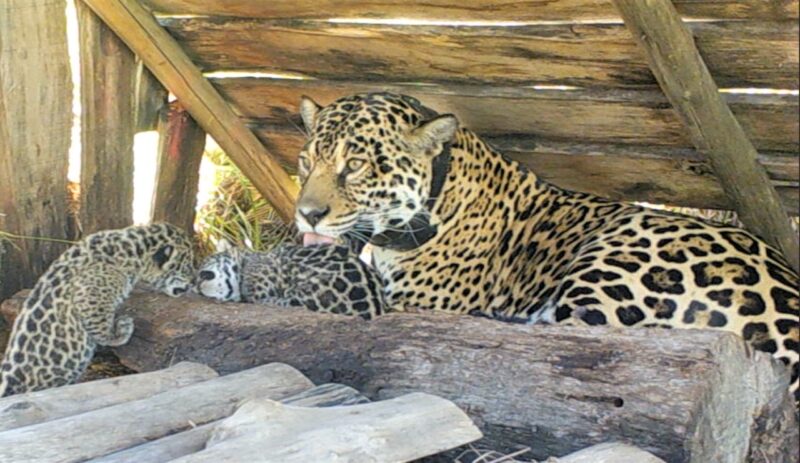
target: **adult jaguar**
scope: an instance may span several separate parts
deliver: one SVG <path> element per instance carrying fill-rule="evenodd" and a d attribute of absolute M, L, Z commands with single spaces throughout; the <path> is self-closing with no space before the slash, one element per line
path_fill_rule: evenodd
<path fill-rule="evenodd" d="M 460 127 L 454 115 L 439 115 L 410 97 L 385 93 L 372 93 L 345 97 L 324 108 L 305 97 L 301 102 L 301 114 L 310 136 L 299 156 L 299 171 L 303 184 L 295 218 L 300 231 L 332 236 L 360 235 L 374 245 L 374 261 L 385 285 L 387 302 L 394 311 L 410 307 L 469 313 L 481 313 L 495 318 L 597 325 L 723 329 L 739 334 L 757 349 L 769 352 L 791 367 L 792 387 L 798 400 L 798 316 L 799 312 L 798 277 L 778 251 L 743 229 L 598 198 L 593 195 L 563 190 L 540 180 L 533 172 L 498 153 L 470 131 Z"/>

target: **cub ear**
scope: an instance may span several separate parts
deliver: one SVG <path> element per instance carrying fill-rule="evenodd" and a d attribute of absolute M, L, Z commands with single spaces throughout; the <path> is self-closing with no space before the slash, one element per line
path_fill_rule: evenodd
<path fill-rule="evenodd" d="M 316 117 L 322 107 L 309 97 L 304 95 L 302 95 L 300 103 L 300 113 L 305 127 L 308 133 L 314 130 L 316 123 Z"/>
<path fill-rule="evenodd" d="M 422 151 L 429 151 L 453 140 L 459 127 L 459 123 L 456 117 L 450 114 L 444 114 L 427 121 L 412 131 L 410 135 L 412 145 Z"/>
<path fill-rule="evenodd" d="M 154 254 L 153 259 L 158 267 L 161 268 L 166 264 L 172 254 L 174 249 L 172 245 L 166 245 L 158 249 L 158 251 Z"/>

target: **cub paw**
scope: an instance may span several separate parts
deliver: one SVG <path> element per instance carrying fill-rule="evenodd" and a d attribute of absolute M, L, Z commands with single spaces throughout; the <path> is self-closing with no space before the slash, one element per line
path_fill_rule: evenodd
<path fill-rule="evenodd" d="M 128 316 L 121 316 L 116 319 L 115 326 L 115 337 L 109 345 L 112 346 L 119 346 L 127 343 L 130 339 L 134 330 L 134 319 Z"/>

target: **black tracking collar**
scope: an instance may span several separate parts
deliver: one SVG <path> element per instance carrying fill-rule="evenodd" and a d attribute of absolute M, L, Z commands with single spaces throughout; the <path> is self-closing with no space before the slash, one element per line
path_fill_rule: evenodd
<path fill-rule="evenodd" d="M 405 251 L 417 248 L 437 234 L 437 226 L 430 225 L 430 213 L 420 212 L 414 215 L 399 231 L 386 231 L 372 236 L 369 242 L 376 246 L 397 251 Z M 451 150 L 450 144 L 446 143 L 441 153 L 432 160 L 432 176 L 430 193 L 425 205 L 428 212 L 432 212 L 436 201 L 442 192 L 448 173 L 450 164 Z"/>

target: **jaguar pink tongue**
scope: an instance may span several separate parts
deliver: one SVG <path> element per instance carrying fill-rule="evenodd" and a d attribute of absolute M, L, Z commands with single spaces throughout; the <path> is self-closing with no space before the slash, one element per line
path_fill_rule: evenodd
<path fill-rule="evenodd" d="M 329 244 L 334 242 L 334 239 L 330 237 L 314 233 L 305 233 L 303 236 L 303 245 L 306 246 L 318 244 Z"/>

